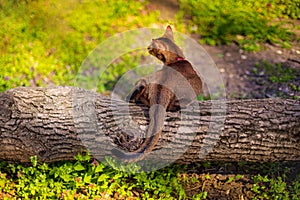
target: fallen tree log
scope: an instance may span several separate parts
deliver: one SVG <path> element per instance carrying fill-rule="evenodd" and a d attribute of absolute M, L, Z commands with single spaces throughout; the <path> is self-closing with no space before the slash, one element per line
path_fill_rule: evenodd
<path fill-rule="evenodd" d="M 30 156 L 37 155 L 39 160 L 45 162 L 52 162 L 62 160 L 72 160 L 77 153 L 89 149 L 96 158 L 103 158 L 109 156 L 112 148 L 119 148 L 133 150 L 141 143 L 141 139 L 133 134 L 142 135 L 147 126 L 147 107 L 131 105 L 129 111 L 127 102 L 111 99 L 93 92 L 73 87 L 31 88 L 19 87 L 0 94 L 0 160 L 20 162 L 29 162 Z M 168 112 L 162 137 L 153 152 L 147 157 L 150 159 L 175 161 L 179 163 L 187 163 L 205 161 L 300 161 L 300 101 L 280 99 L 263 99 L 219 101 L 207 101 L 197 102 L 180 112 Z"/>

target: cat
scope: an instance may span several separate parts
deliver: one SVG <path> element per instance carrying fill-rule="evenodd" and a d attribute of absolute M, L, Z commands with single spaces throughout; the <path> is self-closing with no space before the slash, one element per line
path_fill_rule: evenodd
<path fill-rule="evenodd" d="M 197 96 L 203 93 L 202 81 L 193 68 L 190 62 L 186 60 L 181 49 L 174 43 L 174 38 L 172 28 L 168 25 L 163 36 L 152 40 L 151 44 L 147 48 L 149 53 L 163 62 L 163 68 L 137 81 L 134 89 L 130 97 L 130 102 L 141 102 L 150 107 L 149 112 L 149 116 L 150 120 L 145 139 L 139 148 L 132 152 L 124 152 L 113 148 L 112 153 L 126 162 L 136 162 L 143 159 L 148 154 L 152 151 L 159 140 L 162 131 L 167 110 L 173 111 L 177 111 L 182 107 L 186 106 L 194 100 L 196 100 Z"/>

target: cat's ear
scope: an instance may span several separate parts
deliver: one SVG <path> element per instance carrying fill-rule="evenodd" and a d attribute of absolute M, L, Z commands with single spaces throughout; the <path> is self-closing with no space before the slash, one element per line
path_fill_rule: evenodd
<path fill-rule="evenodd" d="M 164 34 L 163 37 L 165 37 L 169 39 L 174 42 L 173 32 L 171 27 L 172 26 L 168 25 Z"/>

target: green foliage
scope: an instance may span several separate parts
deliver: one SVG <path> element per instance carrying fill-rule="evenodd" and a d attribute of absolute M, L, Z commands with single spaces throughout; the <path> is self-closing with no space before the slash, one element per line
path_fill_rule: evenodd
<path fill-rule="evenodd" d="M 0 199 L 15 199 L 19 198 L 26 199 L 101 199 L 117 199 L 129 197 L 140 199 L 185 199 L 185 192 L 178 178 L 178 169 L 168 168 L 155 172 L 131 174 L 120 171 L 114 170 L 95 160 L 91 161 L 91 156 L 88 154 L 76 156 L 76 162 L 72 162 L 58 163 L 49 165 L 45 163 L 38 164 L 36 156 L 31 158 L 32 166 L 27 166 L 8 164 L 2 162 L 0 166 Z"/>
<path fill-rule="evenodd" d="M 268 76 L 269 80 L 273 83 L 283 83 L 291 81 L 297 78 L 297 73 L 296 69 L 291 68 L 282 66 L 282 63 L 272 64 L 265 61 L 262 61 L 262 63 L 257 63 L 256 66 L 253 71 L 255 74 L 262 73 L 263 73 Z"/>
<path fill-rule="evenodd" d="M 140 170 L 134 163 L 127 166 L 121 165 L 117 166 L 117 162 L 110 158 L 106 160 L 109 165 L 105 165 L 94 160 L 89 153 L 85 154 L 78 154 L 73 162 L 60 162 L 51 164 L 39 163 L 36 156 L 31 158 L 31 165 L 9 164 L 5 162 L 0 162 L 0 199 L 73 199 L 207 199 L 209 193 L 206 191 L 196 191 L 196 193 L 190 193 L 190 188 L 199 188 L 204 180 L 197 175 L 187 174 L 187 166 L 173 165 L 154 172 L 140 173 L 135 173 Z M 275 176 L 277 165 L 272 164 L 271 175 L 258 175 L 253 177 L 253 181 L 252 192 L 254 192 L 254 199 L 267 199 L 282 200 L 289 199 L 294 200 L 298 199 L 300 192 L 300 175 L 291 183 L 285 180 L 288 169 L 279 177 L 279 170 L 275 178 L 269 178 Z M 229 183 L 243 178 L 243 175 L 238 174 L 228 178 L 226 182 Z M 214 181 L 210 175 L 206 173 L 205 181 Z M 200 166 L 195 166 L 198 170 Z M 271 174 L 268 169 L 267 174 Z"/>
<path fill-rule="evenodd" d="M 273 7 L 275 11 L 278 15 L 278 16 L 282 17 L 286 17 L 287 16 L 293 19 L 300 19 L 300 1 L 298 0 L 278 0 L 276 1 L 278 5 L 274 7 Z"/>
<path fill-rule="evenodd" d="M 206 199 L 207 198 L 207 194 L 209 194 L 205 191 L 203 192 L 202 193 L 193 195 L 193 198 L 191 199 L 199 200 Z"/>
<path fill-rule="evenodd" d="M 280 44 L 284 47 L 290 47 L 290 38 L 291 34 L 288 29 L 282 27 L 283 22 L 278 22 L 277 18 L 288 16 L 295 17 L 296 14 L 299 9 L 294 6 L 299 4 L 299 0 L 271 0 L 267 2 L 264 0 L 235 0 L 237 1 L 225 0 L 210 1 L 202 0 L 196 1 L 184 0 L 180 0 L 180 9 L 181 11 L 177 18 L 181 19 L 186 15 L 189 19 L 187 24 L 189 31 L 201 34 L 201 38 L 200 42 L 212 45 L 225 44 L 235 41 L 239 43 L 245 50 L 252 51 L 256 51 L 260 49 L 260 44 L 268 42 Z M 287 1 L 289 4 L 285 5 Z"/>
<path fill-rule="evenodd" d="M 254 177 L 254 184 L 251 190 L 256 193 L 254 199 L 258 199 L 283 200 L 297 200 L 299 199 L 300 189 L 300 185 L 299 180 L 294 181 L 291 185 L 291 186 L 288 187 L 286 183 L 283 179 L 285 177 L 270 178 L 267 175 L 265 176 L 258 175 Z"/>
<path fill-rule="evenodd" d="M 139 66 L 141 56 L 144 55 L 142 52 L 133 52 L 136 54 L 130 53 L 126 54 L 122 56 L 115 62 L 108 66 L 106 70 L 102 75 L 101 73 L 101 78 L 99 81 L 97 91 L 101 93 L 103 93 L 108 90 L 111 90 L 120 77 L 120 76 L 124 74 L 129 70 Z"/>
<path fill-rule="evenodd" d="M 91 50 L 108 37 L 116 33 L 140 27 L 146 27 L 160 22 L 157 12 L 144 11 L 148 1 L 125 1 L 121 0 L 113 1 L 104 0 L 100 1 L 78 1 L 68 0 L 63 2 L 58 0 L 20 1 L 10 1 L 0 0 L 0 36 L 3 41 L 0 45 L 0 92 L 18 86 L 72 85 L 81 64 Z M 246 49 L 251 51 L 260 49 L 260 43 L 268 42 L 279 43 L 285 47 L 289 47 L 290 34 L 288 30 L 281 27 L 281 22 L 276 18 L 299 18 L 299 0 L 272 0 L 267 3 L 263 0 L 256 1 L 252 0 L 222 1 L 195 1 L 181 0 L 179 17 L 176 26 L 176 30 L 183 30 L 182 15 L 189 15 L 188 26 L 190 32 L 200 33 L 202 37 L 201 41 L 210 44 L 228 43 L 233 40 L 238 42 Z M 98 88 L 99 92 L 109 91 L 123 72 L 134 67 L 139 63 L 139 55 L 131 56 L 125 55 L 116 62 L 112 64 L 107 73 L 102 76 Z"/>
<path fill-rule="evenodd" d="M 235 180 L 241 179 L 243 176 L 239 174 L 233 177 L 230 177 L 228 178 L 227 183 L 230 183 Z"/>
<path fill-rule="evenodd" d="M 71 0 L 63 1 L 58 0 L 22 1 L 12 1 L 0 0 L 0 36 L 3 42 L 0 43 L 0 92 L 18 86 L 71 85 L 81 64 L 91 50 L 108 37 L 116 33 L 135 28 L 148 26 L 153 23 L 159 21 L 158 16 L 156 12 L 148 13 L 143 12 L 145 6 L 147 2 L 130 0 L 126 1 L 119 0 L 115 1 L 101 0 L 103 1 L 75 1 Z"/>

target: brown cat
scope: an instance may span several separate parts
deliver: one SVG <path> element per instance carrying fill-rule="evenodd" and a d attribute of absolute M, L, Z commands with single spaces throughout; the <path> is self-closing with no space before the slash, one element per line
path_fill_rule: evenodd
<path fill-rule="evenodd" d="M 156 39 L 152 39 L 152 41 L 148 48 L 149 53 L 162 61 L 164 65 L 162 69 L 154 73 L 142 78 L 137 83 L 129 101 L 134 102 L 142 101 L 146 105 L 150 107 L 149 114 L 150 121 L 145 139 L 142 145 L 135 151 L 126 153 L 113 148 L 113 153 L 127 162 L 135 162 L 142 159 L 153 150 L 160 137 L 163 126 L 166 113 L 166 110 L 178 110 L 178 108 L 185 106 L 197 98 L 197 97 L 202 91 L 202 82 L 200 78 L 194 70 L 192 66 L 184 57 L 182 50 L 174 43 L 173 32 L 170 26 L 168 26 L 163 36 Z"/>

